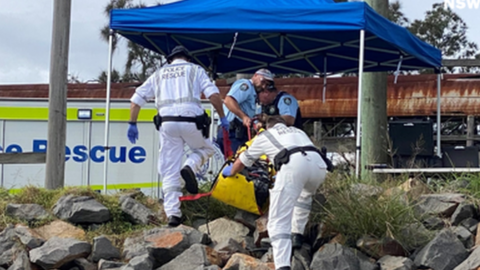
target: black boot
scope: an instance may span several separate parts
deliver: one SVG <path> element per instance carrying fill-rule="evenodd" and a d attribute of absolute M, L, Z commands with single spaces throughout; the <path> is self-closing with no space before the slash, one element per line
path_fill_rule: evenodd
<path fill-rule="evenodd" d="M 183 179 L 184 179 L 185 183 L 185 187 L 187 191 L 191 194 L 197 194 L 198 192 L 198 186 L 195 175 L 192 169 L 187 165 L 185 166 L 184 166 L 180 172 Z"/>
<path fill-rule="evenodd" d="M 302 247 L 304 241 L 303 236 L 302 234 L 294 233 L 292 235 L 292 248 L 294 249 L 298 249 Z"/>
<path fill-rule="evenodd" d="M 182 222 L 182 218 L 175 216 L 172 216 L 168 217 L 168 223 L 167 223 L 169 227 L 175 227 L 179 226 Z"/>

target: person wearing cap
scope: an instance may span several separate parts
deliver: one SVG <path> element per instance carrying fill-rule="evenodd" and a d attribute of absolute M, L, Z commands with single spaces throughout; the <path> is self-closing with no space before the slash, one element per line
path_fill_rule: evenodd
<path fill-rule="evenodd" d="M 266 121 L 266 130 L 259 134 L 247 150 L 241 153 L 234 163 L 226 166 L 221 173 L 226 177 L 234 175 L 240 172 L 247 166 L 251 166 L 263 155 L 267 155 L 268 159 L 273 162 L 277 173 L 274 185 L 270 192 L 267 228 L 273 251 L 273 256 L 276 269 L 291 270 L 291 260 L 292 248 L 301 248 L 303 244 L 303 236 L 309 216 L 312 203 L 312 198 L 319 186 L 324 182 L 328 167 L 319 149 L 316 148 L 307 134 L 301 130 L 292 126 L 288 127 L 284 119 L 280 115 L 268 117 Z"/>
<path fill-rule="evenodd" d="M 139 137 L 139 132 L 136 123 L 141 108 L 150 99 L 155 99 L 155 103 L 158 113 L 154 121 L 159 131 L 160 147 L 158 162 L 158 171 L 162 179 L 162 188 L 164 196 L 164 210 L 168 219 L 168 226 L 178 226 L 182 221 L 182 213 L 180 209 L 181 204 L 179 198 L 183 195 L 181 177 L 185 182 L 185 187 L 188 192 L 194 194 L 199 192 L 195 174 L 200 168 L 215 152 L 213 145 L 208 136 L 210 118 L 202 107 L 200 99 L 202 94 L 210 100 L 220 117 L 221 127 L 228 130 L 229 124 L 225 116 L 218 88 L 211 82 L 204 69 L 198 65 L 190 63 L 191 58 L 187 50 L 182 46 L 176 46 L 167 57 L 168 64 L 159 69 L 146 80 L 135 92 L 131 98 L 130 121 L 127 136 L 133 145 Z M 182 159 L 184 151 L 184 144 L 188 145 L 193 152 L 186 158 L 182 169 Z"/>
<path fill-rule="evenodd" d="M 231 143 L 231 147 L 234 152 L 242 145 L 248 141 L 248 127 L 250 127 L 252 123 L 252 119 L 255 115 L 256 111 L 256 104 L 257 92 L 261 91 L 274 82 L 273 75 L 268 69 L 258 69 L 252 77 L 251 79 L 240 79 L 234 82 L 226 96 L 224 102 L 224 109 L 227 119 L 230 124 L 229 137 Z M 217 142 L 222 152 L 224 152 L 223 139 L 223 132 L 220 128 L 217 135 Z"/>
<path fill-rule="evenodd" d="M 283 91 L 279 91 L 273 84 L 271 86 L 266 88 L 262 91 L 258 93 L 258 101 L 261 106 L 261 113 L 264 117 L 267 116 L 280 115 L 285 121 L 288 126 L 294 126 L 300 129 L 303 129 L 303 122 L 297 99 L 291 95 Z"/>

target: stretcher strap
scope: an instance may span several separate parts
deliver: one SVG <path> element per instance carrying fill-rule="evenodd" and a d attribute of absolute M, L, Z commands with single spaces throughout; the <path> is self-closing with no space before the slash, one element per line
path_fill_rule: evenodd
<path fill-rule="evenodd" d="M 190 201 L 197 200 L 203 197 L 206 197 L 211 196 L 212 192 L 208 192 L 206 193 L 201 193 L 193 195 L 187 195 L 179 197 L 179 200 L 182 201 Z"/>
<path fill-rule="evenodd" d="M 225 160 L 228 160 L 232 155 L 233 157 L 233 152 L 231 148 L 231 142 L 229 138 L 229 133 L 227 129 L 225 128 L 223 128 L 223 138 L 224 150 L 224 154 Z"/>

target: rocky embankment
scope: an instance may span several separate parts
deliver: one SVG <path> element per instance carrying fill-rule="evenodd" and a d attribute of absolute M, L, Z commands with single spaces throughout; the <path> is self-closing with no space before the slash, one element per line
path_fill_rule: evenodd
<path fill-rule="evenodd" d="M 21 224 L 7 226 L 0 234 L 0 270 L 54 269 L 79 270 L 109 269 L 210 270 L 218 269 L 231 270 L 235 269 L 250 270 L 275 269 L 272 260 L 272 252 L 269 245 L 266 216 L 259 217 L 243 212 L 238 212 L 234 219 L 220 218 L 206 224 L 200 220 L 192 227 L 182 225 L 175 228 L 169 228 L 163 225 L 136 233 L 127 238 L 120 249 L 114 246 L 107 235 L 96 236 L 92 241 L 86 241 L 86 230 L 90 231 L 111 220 L 112 215 L 106 207 L 92 197 L 67 195 L 60 198 L 50 212 L 36 204 L 8 204 L 4 214 L 26 221 L 25 224 L 50 217 L 55 221 L 35 229 Z M 325 232 L 323 223 L 310 225 L 302 248 L 293 252 L 292 270 L 316 269 L 369 270 L 373 269 L 396 270 L 428 269 L 441 270 L 467 270 L 480 268 L 480 249 L 475 249 L 480 243 L 480 238 L 476 239 L 480 213 L 475 205 L 467 203 L 464 195 L 455 193 L 443 194 L 424 194 L 417 197 L 416 211 L 428 217 L 423 222 L 405 227 L 404 232 L 411 240 L 407 246 L 391 238 L 377 239 L 366 236 L 358 240 L 354 246 L 347 246 L 340 235 Z M 128 194 L 119 198 L 122 212 L 134 224 L 161 224 L 161 213 L 155 213 Z"/>

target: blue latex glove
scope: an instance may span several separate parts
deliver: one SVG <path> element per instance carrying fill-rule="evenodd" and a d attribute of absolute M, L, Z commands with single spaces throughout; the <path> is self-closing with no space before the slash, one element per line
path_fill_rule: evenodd
<path fill-rule="evenodd" d="M 137 123 L 129 123 L 129 127 L 127 132 L 127 136 L 129 140 L 132 144 L 136 144 L 135 143 L 138 138 L 138 130 L 136 124 Z"/>
<path fill-rule="evenodd" d="M 223 169 L 222 174 L 225 177 L 231 176 L 231 172 L 233 165 L 234 164 L 231 164 L 227 166 Z"/>
<path fill-rule="evenodd" d="M 220 125 L 221 127 L 227 130 L 229 130 L 229 122 L 226 117 L 222 117 L 220 120 L 221 124 Z"/>

